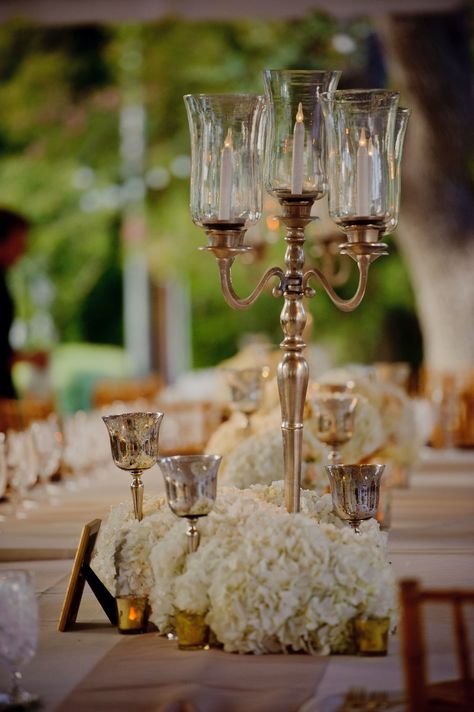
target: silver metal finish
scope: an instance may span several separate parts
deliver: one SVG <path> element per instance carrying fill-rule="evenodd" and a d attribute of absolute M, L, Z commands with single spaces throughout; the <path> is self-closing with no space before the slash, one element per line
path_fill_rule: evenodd
<path fill-rule="evenodd" d="M 330 446 L 331 450 L 329 456 L 330 464 L 336 464 L 341 462 L 340 447 L 352 438 L 354 431 L 354 422 L 357 397 L 342 393 L 322 393 L 312 398 L 311 404 L 313 416 L 316 421 L 316 429 L 318 440 Z"/>
<path fill-rule="evenodd" d="M 380 483 L 385 466 L 381 464 L 372 464 L 352 465 L 336 464 L 326 466 L 330 482 L 331 492 L 334 508 L 340 518 L 349 522 L 356 533 L 360 533 L 359 528 L 361 521 L 375 517 L 379 503 Z"/>
<path fill-rule="evenodd" d="M 115 415 L 109 415 L 102 418 L 108 430 L 113 460 L 116 466 L 129 472 L 133 478 L 131 485 L 131 489 L 135 518 L 139 520 L 143 519 L 143 499 L 144 487 L 141 478 L 143 471 L 152 467 L 156 462 L 158 455 L 159 433 L 163 412 L 134 412 Z"/>
<path fill-rule="evenodd" d="M 158 463 L 163 475 L 167 499 L 170 508 L 176 516 L 186 518 L 189 524 L 187 532 L 188 542 L 188 551 L 191 553 L 197 550 L 200 538 L 199 532 L 196 525 L 199 518 L 208 515 L 214 506 L 217 490 L 217 474 L 222 457 L 215 455 L 183 455 L 159 458 Z"/>
<path fill-rule="evenodd" d="M 250 427 L 250 416 L 260 408 L 263 399 L 265 378 L 268 374 L 268 367 L 249 367 L 247 368 L 223 368 L 222 373 L 224 374 L 230 395 L 230 407 L 233 411 L 242 413 L 246 422 L 246 427 Z"/>
<path fill-rule="evenodd" d="M 355 309 L 361 302 L 365 292 L 370 264 L 381 255 L 386 253 L 386 245 L 377 241 L 380 235 L 376 225 L 350 225 L 347 229 L 347 241 L 340 246 L 340 254 L 346 254 L 356 261 L 359 272 L 359 284 L 355 294 L 351 299 L 344 300 L 337 295 L 326 276 L 318 269 L 304 270 L 305 260 L 304 247 L 306 226 L 312 221 L 311 211 L 316 195 L 299 195 L 281 194 L 279 200 L 282 210 L 281 220 L 286 226 L 285 272 L 278 267 L 272 267 L 263 275 L 253 292 L 246 298 L 239 298 L 232 285 L 231 270 L 235 257 L 249 249 L 244 243 L 245 228 L 232 225 L 227 231 L 223 225 L 207 227 L 208 246 L 202 249 L 213 252 L 218 264 L 222 292 L 228 304 L 235 309 L 245 309 L 254 303 L 270 279 L 278 277 L 278 285 L 273 288 L 273 296 L 284 298 L 280 321 L 284 337 L 280 345 L 284 353 L 278 367 L 277 376 L 281 408 L 281 423 L 283 442 L 285 481 L 285 501 L 288 512 L 298 512 L 300 508 L 300 495 L 303 429 L 303 413 L 309 376 L 307 363 L 303 353 L 305 345 L 302 335 L 306 324 L 304 298 L 312 298 L 316 291 L 307 285 L 310 279 L 315 278 L 340 310 L 349 312 Z"/>

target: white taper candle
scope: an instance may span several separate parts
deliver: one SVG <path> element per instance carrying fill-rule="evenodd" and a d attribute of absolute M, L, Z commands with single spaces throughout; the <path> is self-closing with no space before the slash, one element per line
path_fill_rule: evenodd
<path fill-rule="evenodd" d="M 369 159 L 367 141 L 365 127 L 360 130 L 359 145 L 357 151 L 356 168 L 357 172 L 356 191 L 356 214 L 359 216 L 368 216 L 370 204 L 370 174 Z"/>
<path fill-rule="evenodd" d="M 224 142 L 224 146 L 221 152 L 220 183 L 218 220 L 231 220 L 233 176 L 233 153 L 232 130 L 233 129 L 229 128 Z"/>
<path fill-rule="evenodd" d="M 296 120 L 294 125 L 293 138 L 292 170 L 291 193 L 297 195 L 303 194 L 304 160 L 305 131 L 304 122 L 304 116 L 301 101 L 298 106 L 298 110 L 296 116 Z"/>

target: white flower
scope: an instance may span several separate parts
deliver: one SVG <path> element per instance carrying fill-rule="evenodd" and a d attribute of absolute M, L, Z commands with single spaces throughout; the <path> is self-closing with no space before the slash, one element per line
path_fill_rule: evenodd
<path fill-rule="evenodd" d="M 256 485 L 248 489 L 221 488 L 213 511 L 199 522 L 201 541 L 198 551 L 188 555 L 184 521 L 173 516 L 162 499 L 146 500 L 144 519 L 140 523 L 132 519 L 124 505 L 113 510 L 98 539 L 94 567 L 104 580 L 114 582 L 116 563 L 118 567 L 117 583 L 121 590 L 148 595 L 152 610 L 151 618 L 162 633 L 173 628 L 175 610 L 181 609 L 206 615 L 206 619 L 226 651 L 262 653 L 291 650 L 325 653 L 344 649 L 348 641 L 350 620 L 360 614 L 396 619 L 396 590 L 393 573 L 386 559 L 386 538 L 373 520 L 363 523 L 358 536 L 334 515 L 330 496 L 302 490 L 300 514 L 289 514 L 284 508 L 284 482 L 273 482 L 270 486 Z"/>

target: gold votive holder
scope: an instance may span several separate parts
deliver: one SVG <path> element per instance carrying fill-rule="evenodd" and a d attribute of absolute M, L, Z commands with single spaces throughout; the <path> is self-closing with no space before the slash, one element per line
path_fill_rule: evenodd
<path fill-rule="evenodd" d="M 147 597 L 143 596 L 126 595 L 116 597 L 118 620 L 118 629 L 121 634 L 138 634 L 146 632 L 148 623 L 148 614 L 149 610 Z"/>
<path fill-rule="evenodd" d="M 387 617 L 380 618 L 376 617 L 363 618 L 362 617 L 354 619 L 354 634 L 357 653 L 364 656 L 383 656 L 387 654 L 388 650 L 388 636 L 390 625 L 390 619 Z"/>
<path fill-rule="evenodd" d="M 200 650 L 209 648 L 209 636 L 210 632 L 209 627 L 205 622 L 205 614 L 198 614 L 182 610 L 178 610 L 175 614 L 175 629 L 178 640 L 178 648 L 182 650 Z"/>

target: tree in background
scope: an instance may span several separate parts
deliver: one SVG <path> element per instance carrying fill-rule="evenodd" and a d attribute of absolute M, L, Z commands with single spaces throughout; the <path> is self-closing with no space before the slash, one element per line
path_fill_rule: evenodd
<path fill-rule="evenodd" d="M 468 12 L 466 8 L 454 12 L 425 15 L 392 16 L 387 20 L 382 31 L 392 83 L 401 89 L 403 102 L 413 108 L 406 140 L 402 179 L 402 206 L 398 239 L 412 278 L 424 341 L 425 363 L 430 369 L 461 370 L 474 366 L 474 331 L 472 323 L 474 307 L 474 189 L 473 159 L 474 155 L 474 101 Z"/>

